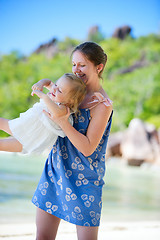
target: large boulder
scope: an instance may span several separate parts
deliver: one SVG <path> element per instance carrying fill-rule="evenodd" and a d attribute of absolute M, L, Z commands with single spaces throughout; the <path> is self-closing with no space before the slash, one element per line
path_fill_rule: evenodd
<path fill-rule="evenodd" d="M 106 157 L 115 156 L 119 156 L 123 155 L 121 153 L 120 147 L 123 137 L 123 132 L 118 132 L 110 134 L 107 146 Z"/>
<path fill-rule="evenodd" d="M 149 162 L 153 162 L 154 160 L 154 155 L 151 143 L 150 142 L 149 136 L 144 123 L 139 119 L 132 119 L 130 123 L 128 128 L 125 132 L 122 140 L 120 148 L 122 153 L 122 157 L 126 159 L 127 159 L 129 165 L 134 165 L 139 166 L 145 161 Z"/>
<path fill-rule="evenodd" d="M 112 36 L 113 38 L 117 38 L 122 40 L 126 38 L 131 32 L 131 27 L 129 26 L 124 26 L 116 28 Z"/>
<path fill-rule="evenodd" d="M 44 54 L 47 58 L 51 58 L 56 54 L 57 54 L 59 49 L 58 48 L 57 44 L 57 40 L 58 39 L 54 38 L 52 40 L 47 43 L 43 44 L 42 44 L 32 53 L 39 54 Z"/>

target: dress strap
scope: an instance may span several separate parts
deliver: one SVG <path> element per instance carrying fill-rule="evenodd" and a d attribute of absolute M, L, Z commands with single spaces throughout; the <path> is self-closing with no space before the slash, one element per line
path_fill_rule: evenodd
<path fill-rule="evenodd" d="M 106 99 L 101 93 L 97 92 L 95 92 L 92 97 L 92 100 L 89 102 L 88 103 L 89 107 L 88 107 L 90 110 L 97 106 L 98 104 L 103 103 L 104 103 L 104 104 L 106 107 L 111 106 L 113 102 L 108 98 L 110 97 L 106 97 Z"/>

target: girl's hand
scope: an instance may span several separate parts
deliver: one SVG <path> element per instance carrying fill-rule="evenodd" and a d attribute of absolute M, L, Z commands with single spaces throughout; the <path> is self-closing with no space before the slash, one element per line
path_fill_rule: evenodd
<path fill-rule="evenodd" d="M 44 85 L 42 81 L 40 79 L 40 81 L 36 83 L 32 86 L 32 90 L 36 90 L 43 91 L 43 89 Z"/>
<path fill-rule="evenodd" d="M 35 94 L 40 98 L 42 98 L 47 95 L 42 92 L 43 91 L 37 90 L 33 90 L 31 94 L 33 96 Z"/>
<path fill-rule="evenodd" d="M 42 79 L 36 83 L 32 86 L 32 90 L 38 90 L 43 91 L 43 89 L 44 87 L 48 89 L 50 89 L 53 84 L 53 82 L 49 79 Z"/>

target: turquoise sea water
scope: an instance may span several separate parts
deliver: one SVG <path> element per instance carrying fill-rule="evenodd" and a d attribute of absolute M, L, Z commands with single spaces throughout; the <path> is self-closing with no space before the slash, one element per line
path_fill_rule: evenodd
<path fill-rule="evenodd" d="M 109 221 L 153 221 L 160 220 L 160 170 L 154 170 L 150 168 L 144 168 L 130 167 L 122 164 L 122 160 L 112 159 L 106 163 L 107 166 L 105 178 L 105 183 L 103 190 L 103 202 L 102 219 Z M 31 202 L 32 196 L 36 187 L 42 172 L 46 157 L 30 156 L 17 154 L 1 153 L 0 156 L 0 223 L 9 222 L 34 221 L 35 215 L 35 208 Z"/>

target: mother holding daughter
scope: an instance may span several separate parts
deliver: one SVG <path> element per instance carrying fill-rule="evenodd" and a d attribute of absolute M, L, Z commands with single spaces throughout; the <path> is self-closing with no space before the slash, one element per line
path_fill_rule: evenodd
<path fill-rule="evenodd" d="M 58 123 L 67 136 L 63 138 L 59 136 L 48 157 L 40 180 L 34 195 L 32 201 L 37 207 L 36 226 L 37 224 L 37 240 L 52 240 L 56 238 L 58 228 L 61 218 L 76 225 L 78 240 L 98 240 L 98 227 L 100 222 L 102 203 L 102 188 L 104 183 L 103 179 L 105 172 L 105 158 L 106 148 L 112 120 L 112 102 L 100 84 L 101 76 L 107 61 L 107 56 L 101 47 L 95 43 L 91 42 L 85 42 L 76 47 L 72 53 L 72 69 L 73 73 L 83 80 L 86 85 L 87 93 L 84 99 L 80 105 L 78 115 L 73 115 L 73 127 L 68 120 L 69 110 L 67 115 L 57 118 L 53 117 L 50 113 L 46 113 L 48 117 Z M 37 88 L 38 84 L 33 86 L 33 90 Z M 47 84 L 52 83 L 49 79 Z"/>

